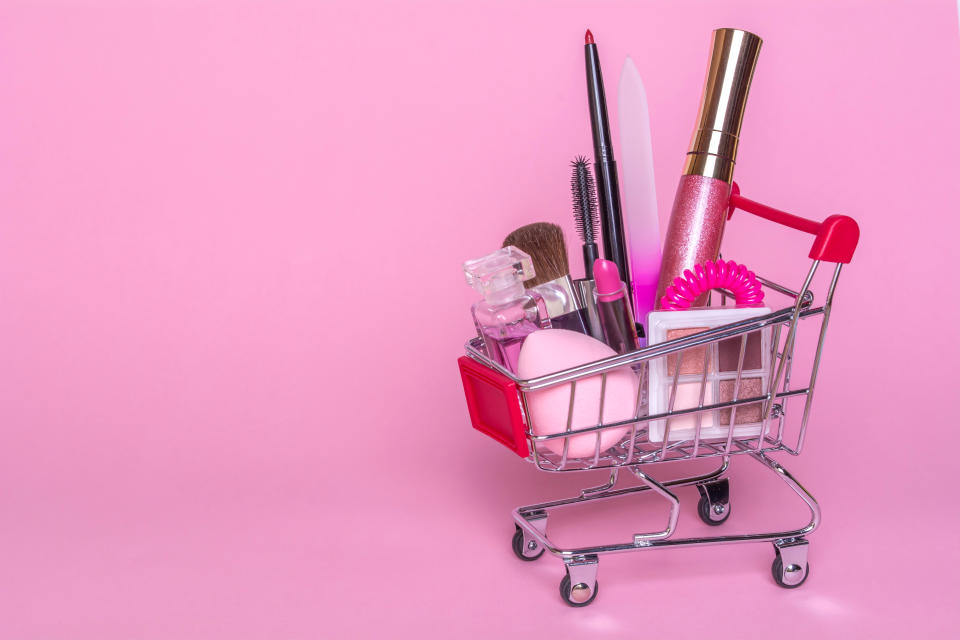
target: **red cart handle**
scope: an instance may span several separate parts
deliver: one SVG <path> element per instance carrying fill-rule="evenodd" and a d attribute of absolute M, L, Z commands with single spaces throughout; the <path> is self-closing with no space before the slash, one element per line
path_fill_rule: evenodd
<path fill-rule="evenodd" d="M 756 216 L 817 236 L 809 253 L 810 259 L 839 263 L 849 263 L 855 251 L 859 237 L 859 227 L 854 219 L 843 215 L 830 215 L 822 222 L 817 222 L 787 213 L 740 196 L 739 186 L 734 181 L 729 202 L 728 219 L 732 216 L 735 209 L 740 209 Z"/>

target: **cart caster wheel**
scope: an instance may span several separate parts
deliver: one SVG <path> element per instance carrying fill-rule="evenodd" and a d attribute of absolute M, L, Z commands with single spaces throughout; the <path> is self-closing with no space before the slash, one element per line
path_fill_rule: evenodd
<path fill-rule="evenodd" d="M 698 503 L 698 514 L 701 520 L 706 524 L 712 526 L 718 526 L 726 522 L 730 515 L 730 504 L 725 505 L 718 503 L 713 506 L 707 497 L 701 497 Z"/>
<path fill-rule="evenodd" d="M 545 551 L 535 540 L 531 539 L 525 543 L 523 530 L 518 525 L 512 540 L 512 549 L 516 556 L 522 560 L 527 561 L 533 561 L 539 559 Z"/>
<path fill-rule="evenodd" d="M 584 583 L 579 583 L 572 588 L 570 574 L 565 574 L 560 584 L 560 592 L 561 596 L 566 603 L 573 607 L 584 607 L 592 603 L 596 598 L 599 588 L 599 583 L 595 581 L 592 589 Z"/>
<path fill-rule="evenodd" d="M 806 580 L 809 574 L 809 562 L 804 568 L 797 565 L 792 565 L 785 571 L 783 564 L 782 558 L 778 553 L 772 565 L 772 574 L 774 579 L 778 585 L 784 588 L 791 589 L 801 586 Z M 802 572 L 799 578 L 793 577 L 797 572 Z M 799 580 L 794 583 L 788 582 L 788 580 Z"/>
<path fill-rule="evenodd" d="M 718 526 L 724 523 L 729 518 L 731 510 L 729 499 L 729 483 L 727 479 L 722 480 L 697 486 L 701 495 L 698 505 L 698 515 L 705 524 L 712 526 Z"/>
<path fill-rule="evenodd" d="M 772 564 L 772 577 L 780 587 L 791 589 L 799 587 L 805 582 L 809 575 L 810 568 L 806 558 L 807 554 L 808 543 L 804 540 L 800 540 L 795 543 L 782 546 L 775 544 L 776 556 Z"/>

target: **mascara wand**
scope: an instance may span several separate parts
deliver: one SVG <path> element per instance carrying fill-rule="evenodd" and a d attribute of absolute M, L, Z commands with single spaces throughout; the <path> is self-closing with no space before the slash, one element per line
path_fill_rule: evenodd
<path fill-rule="evenodd" d="M 570 164 L 573 168 L 571 179 L 571 187 L 573 199 L 573 210 L 576 230 L 583 244 L 584 271 L 586 280 L 593 280 L 593 269 L 594 263 L 599 256 L 597 242 L 597 231 L 600 222 L 599 217 L 596 185 L 587 160 L 584 156 L 579 156 Z"/>
<path fill-rule="evenodd" d="M 594 264 L 599 256 L 597 242 L 597 232 L 600 226 L 596 185 L 587 160 L 584 156 L 578 156 L 572 163 L 571 189 L 573 198 L 573 211 L 576 230 L 583 244 L 582 248 L 584 261 L 584 278 L 575 282 L 581 302 L 586 314 L 589 333 L 595 338 L 604 340 L 595 299 Z"/>

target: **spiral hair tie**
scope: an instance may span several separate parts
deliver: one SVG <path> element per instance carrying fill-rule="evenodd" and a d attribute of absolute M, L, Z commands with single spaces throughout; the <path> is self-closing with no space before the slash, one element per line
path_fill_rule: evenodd
<path fill-rule="evenodd" d="M 688 269 L 684 271 L 684 277 L 675 279 L 672 285 L 668 287 L 660 301 L 660 307 L 664 310 L 681 310 L 690 308 L 697 297 L 711 289 L 721 289 L 730 292 L 734 297 L 737 305 L 750 306 L 761 306 L 764 296 L 760 283 L 753 272 L 748 270 L 744 265 L 739 265 L 733 261 L 716 260 L 696 265 L 693 272 Z"/>

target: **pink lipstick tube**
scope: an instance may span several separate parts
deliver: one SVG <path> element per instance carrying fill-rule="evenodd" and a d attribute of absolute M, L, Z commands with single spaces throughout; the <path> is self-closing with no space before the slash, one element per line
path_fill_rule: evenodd
<path fill-rule="evenodd" d="M 621 354 L 630 352 L 639 348 L 636 325 L 626 296 L 627 286 L 620 279 L 620 274 L 614 262 L 598 258 L 594 264 L 595 290 L 597 311 L 605 342 L 616 352 Z"/>
<path fill-rule="evenodd" d="M 676 195 L 664 245 L 657 294 L 657 309 L 668 285 L 698 264 L 718 258 L 729 199 L 740 131 L 747 98 L 762 40 L 752 33 L 735 29 L 718 29 L 713 32 L 712 50 L 697 121 Z M 702 306 L 707 301 L 705 294 L 695 301 L 695 306 Z"/>

